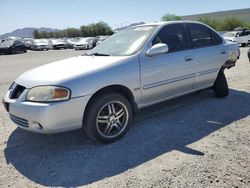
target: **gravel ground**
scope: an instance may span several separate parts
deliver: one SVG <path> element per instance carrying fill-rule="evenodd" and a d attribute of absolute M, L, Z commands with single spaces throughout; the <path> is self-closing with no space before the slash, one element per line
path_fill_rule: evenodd
<path fill-rule="evenodd" d="M 241 57 L 236 67 L 226 71 L 230 89 L 229 97 L 221 99 L 214 98 L 212 91 L 205 91 L 192 94 L 169 101 L 141 110 L 135 117 L 130 130 L 124 138 L 115 143 L 107 145 L 94 145 L 79 131 L 53 135 L 40 135 L 23 131 L 17 128 L 10 120 L 2 105 L 0 107 L 0 187 L 41 187 L 45 186 L 52 187 L 76 187 L 80 186 L 99 187 L 188 187 L 250 187 L 250 74 L 250 65 L 246 55 L 248 48 L 241 48 Z M 59 51 L 30 52 L 24 54 L 0 56 L 0 97 L 4 95 L 11 82 L 24 71 L 42 64 L 84 53 L 82 51 L 64 50 Z"/>

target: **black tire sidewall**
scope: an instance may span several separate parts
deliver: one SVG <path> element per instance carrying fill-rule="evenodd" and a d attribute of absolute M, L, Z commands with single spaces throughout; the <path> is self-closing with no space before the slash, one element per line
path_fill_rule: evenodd
<path fill-rule="evenodd" d="M 132 116 L 132 110 L 131 106 L 129 102 L 126 98 L 121 95 L 117 93 L 109 93 L 95 97 L 87 108 L 88 108 L 85 115 L 86 115 L 83 122 L 83 128 L 88 137 L 90 137 L 94 142 L 99 143 L 110 143 L 115 141 L 121 138 L 128 130 L 129 126 Z M 117 136 L 113 138 L 106 138 L 101 135 L 100 134 L 97 129 L 96 124 L 96 119 L 98 115 L 99 110 L 106 104 L 113 101 L 118 101 L 124 104 L 124 105 L 127 109 L 128 113 L 128 122 L 125 128 L 122 133 Z"/>
<path fill-rule="evenodd" d="M 213 88 L 215 92 L 215 96 L 218 98 L 220 98 L 228 96 L 229 92 L 227 81 L 223 70 L 220 70 L 220 71 L 215 81 Z"/>

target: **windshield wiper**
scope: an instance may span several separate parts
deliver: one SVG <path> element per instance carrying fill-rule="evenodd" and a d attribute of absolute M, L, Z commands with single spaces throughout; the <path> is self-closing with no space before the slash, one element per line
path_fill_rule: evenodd
<path fill-rule="evenodd" d="M 111 56 L 109 54 L 105 54 L 97 53 L 93 53 L 91 54 L 86 54 L 89 56 Z"/>

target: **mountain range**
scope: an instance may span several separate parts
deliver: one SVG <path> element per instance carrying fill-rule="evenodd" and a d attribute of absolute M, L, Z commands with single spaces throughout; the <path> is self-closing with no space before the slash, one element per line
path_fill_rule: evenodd
<path fill-rule="evenodd" d="M 39 32 L 44 31 L 48 32 L 52 32 L 61 31 L 57 29 L 56 29 L 41 27 L 42 28 L 29 27 L 25 27 L 27 28 L 17 29 L 11 32 L 3 34 L 4 35 L 0 35 L 0 38 L 15 37 L 20 37 L 29 38 L 33 37 L 33 32 L 34 30 L 38 30 Z M 137 22 L 139 23 L 134 23 L 129 25 L 129 26 L 122 27 L 120 28 L 114 29 L 114 31 L 118 31 L 126 28 L 129 27 L 137 25 L 144 24 L 144 22 Z"/>
<path fill-rule="evenodd" d="M 17 29 L 9 33 L 6 33 L 2 35 L 0 35 L 0 38 L 15 37 L 26 37 L 28 38 L 33 36 L 33 32 L 34 30 L 38 30 L 39 32 L 43 31 L 50 32 L 60 31 L 57 29 L 47 28 L 43 27 L 39 28 L 29 27 L 25 27 L 27 28 Z"/>

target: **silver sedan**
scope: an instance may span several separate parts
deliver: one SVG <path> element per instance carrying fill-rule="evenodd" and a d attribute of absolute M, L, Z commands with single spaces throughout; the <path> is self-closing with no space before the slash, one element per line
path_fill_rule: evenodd
<path fill-rule="evenodd" d="M 214 89 L 216 97 L 224 97 L 228 95 L 228 86 L 224 73 L 224 69 L 233 67 L 238 57 L 238 48 L 236 44 L 225 41 L 216 31 L 205 25 L 197 22 L 170 22 L 147 24 L 128 28 L 113 35 L 83 56 L 79 56 L 45 65 L 26 72 L 16 79 L 7 92 L 4 98 L 4 104 L 11 119 L 20 127 L 26 130 L 39 133 L 54 133 L 83 128 L 87 135 L 96 142 L 112 142 L 123 136 L 127 131 L 134 112 L 141 108 L 183 95 L 208 88 Z"/>

